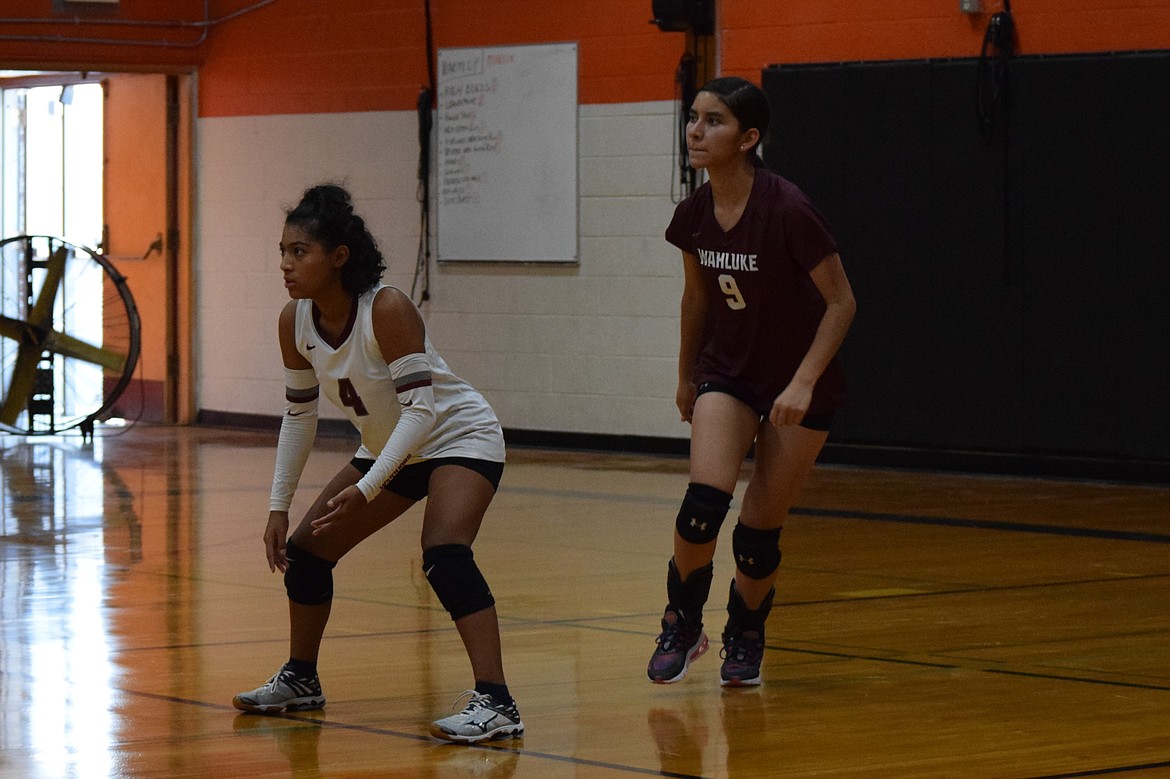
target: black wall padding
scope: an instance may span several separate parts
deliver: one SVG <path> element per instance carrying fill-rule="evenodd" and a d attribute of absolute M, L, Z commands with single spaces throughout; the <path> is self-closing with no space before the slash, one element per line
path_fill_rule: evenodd
<path fill-rule="evenodd" d="M 762 83 L 773 104 L 772 133 L 765 147 L 766 164 L 803 187 L 833 225 L 859 304 L 858 316 L 842 352 L 850 378 L 851 402 L 834 427 L 832 441 L 847 444 L 1024 455 L 1170 462 L 1170 52 L 1117 55 L 1024 57 L 1011 60 L 1008 95 L 998 108 L 990 141 L 982 136 L 975 109 L 976 59 L 769 67 Z"/>

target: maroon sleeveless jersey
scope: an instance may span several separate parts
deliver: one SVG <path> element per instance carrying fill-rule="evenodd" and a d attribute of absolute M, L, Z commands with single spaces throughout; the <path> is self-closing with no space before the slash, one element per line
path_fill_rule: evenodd
<path fill-rule="evenodd" d="M 808 351 L 826 306 L 808 271 L 838 250 L 824 218 L 797 186 L 769 170 L 759 168 L 742 218 L 726 233 L 716 221 L 710 184 L 704 184 L 677 206 L 665 238 L 681 250 L 697 256 L 710 298 L 694 379 L 696 383 L 715 382 L 723 384 L 765 416 L 777 396 L 787 385 Z M 845 377 L 836 355 L 816 385 L 808 414 L 818 414 L 837 411 L 845 402 Z"/>

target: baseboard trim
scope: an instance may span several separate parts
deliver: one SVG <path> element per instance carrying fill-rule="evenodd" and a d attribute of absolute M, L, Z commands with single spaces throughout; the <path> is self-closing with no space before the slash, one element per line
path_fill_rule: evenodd
<path fill-rule="evenodd" d="M 1170 484 L 1170 462 L 1148 460 L 1084 457 L 1047 453 L 1015 453 L 949 450 L 829 441 L 822 451 L 819 463 L 893 469 L 1118 482 L 1161 486 Z M 689 440 L 663 437 L 515 429 L 505 428 L 506 445 L 516 447 L 686 457 L 689 453 Z M 201 410 L 197 417 L 197 425 L 278 431 L 281 417 Z M 357 439 L 356 433 L 347 420 L 321 419 L 318 428 L 319 435 Z"/>
<path fill-rule="evenodd" d="M 196 424 L 211 427 L 232 428 L 263 431 L 280 431 L 281 417 L 277 416 L 201 410 L 196 417 Z M 317 433 L 332 438 L 352 438 L 355 442 L 359 439 L 357 433 L 348 420 L 330 419 L 319 419 Z"/>

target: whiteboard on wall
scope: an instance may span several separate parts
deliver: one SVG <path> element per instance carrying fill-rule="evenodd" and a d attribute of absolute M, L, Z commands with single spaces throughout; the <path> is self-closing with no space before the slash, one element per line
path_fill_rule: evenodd
<path fill-rule="evenodd" d="M 577 45 L 561 44 L 439 49 L 437 65 L 436 241 L 438 261 L 574 262 L 578 260 L 577 105 Z"/>

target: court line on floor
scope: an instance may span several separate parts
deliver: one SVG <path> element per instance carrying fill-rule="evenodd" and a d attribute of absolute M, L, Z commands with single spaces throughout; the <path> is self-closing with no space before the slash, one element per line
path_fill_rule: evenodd
<path fill-rule="evenodd" d="M 1077 537 L 1165 544 L 1170 544 L 1170 534 L 1025 523 L 1007 521 L 878 512 L 851 509 L 804 507 L 796 506 L 789 511 L 790 515 L 830 519 L 844 519 L 985 530 L 1039 534 L 1063 537 Z M 643 495 L 629 495 L 579 490 L 561 490 L 536 487 L 512 487 L 502 486 L 499 494 L 523 494 L 583 500 L 644 503 L 667 506 L 677 506 L 677 499 Z"/>
<path fill-rule="evenodd" d="M 765 650 L 835 659 L 864 661 L 945 670 L 968 670 L 977 672 L 1070 682 L 1093 684 L 1123 688 L 1141 689 L 1162 692 L 1170 692 L 1170 685 L 1163 685 L 1118 681 L 1061 674 L 1045 674 L 988 667 L 979 663 L 973 663 L 918 660 L 902 657 L 884 656 L 836 650 L 822 650 L 767 644 Z M 555 623 L 585 630 L 591 630 L 629 635 L 646 635 L 643 631 L 599 625 L 585 624 L 586 620 L 575 622 L 565 620 Z"/>
<path fill-rule="evenodd" d="M 1170 578 L 1170 574 L 1150 574 L 1130 577 L 1110 577 L 987 587 L 958 588 L 897 594 L 780 602 L 777 607 L 787 608 L 844 604 L 882 600 L 993 593 L 1007 591 L 1101 584 L 1128 583 L 1133 581 Z M 499 616 L 501 626 L 520 628 L 535 626 L 563 626 L 633 635 L 649 635 L 647 631 L 593 624 L 597 622 L 619 620 L 651 620 L 660 616 L 657 611 L 625 614 L 607 614 L 589 617 L 535 618 Z M 287 636 L 275 636 L 270 638 L 255 638 L 127 647 L 119 651 L 130 653 L 198 648 L 212 646 L 220 647 L 278 643 L 287 640 Z M 330 640 L 341 640 L 389 638 L 431 633 L 442 634 L 454 632 L 455 628 L 449 622 L 425 628 L 408 628 L 370 632 L 333 634 Z M 409 609 L 423 608 L 419 603 L 412 604 L 349 596 L 335 596 L 335 600 Z M 842 657 L 898 662 L 913 662 L 843 653 Z M 438 615 L 446 614 L 439 606 L 434 605 L 426 607 Z M 200 577 L 185 577 L 189 581 L 201 581 Z M 938 663 L 943 668 L 958 667 Z M 770 648 L 784 650 L 783 646 Z"/>
<path fill-rule="evenodd" d="M 791 647 L 766 645 L 766 649 L 793 654 L 801 654 L 842 659 L 860 660 L 953 670 L 962 669 L 984 673 L 1065 682 L 1092 684 L 1111 687 L 1148 690 L 1162 692 L 1170 692 L 1170 685 L 1161 685 L 1110 680 L 1064 674 L 1029 672 L 958 663 L 950 663 L 919 661 L 898 658 L 874 656 L 835 651 L 804 649 Z"/>
<path fill-rule="evenodd" d="M 1128 576 L 1120 576 L 992 586 L 979 586 L 930 590 L 871 595 L 860 595 L 797 601 L 783 601 L 776 605 L 787 607 L 819 605 L 827 605 L 885 600 L 920 598 L 932 596 L 946 596 L 1024 591 L 1026 590 L 1122 583 L 1170 578 L 1170 573 L 1159 573 Z M 801 570 L 798 566 L 791 570 Z M 828 573 L 841 573 L 835 570 Z"/>
<path fill-rule="evenodd" d="M 1170 544 L 1170 534 L 1050 525 L 1001 521 L 943 517 L 924 515 L 910 515 L 839 509 L 826 509 L 802 507 L 794 507 L 789 514 L 822 518 L 837 518 L 921 525 L 929 525 L 973 529 L 1028 533 L 1068 537 L 1078 537 L 1166 544 Z"/>
<path fill-rule="evenodd" d="M 702 775 L 681 773 L 568 756 L 518 747 L 505 747 L 485 744 L 473 745 L 456 745 L 424 735 L 322 718 L 284 713 L 247 715 L 283 720 L 301 724 L 310 723 L 323 727 L 353 731 L 373 735 L 387 736 L 433 745 L 436 749 L 451 748 L 484 749 L 499 752 L 511 752 L 521 756 L 532 757 L 579 766 L 597 767 L 632 774 L 670 777 L 674 779 L 706 779 Z M 133 696 L 141 697 L 168 703 L 187 705 L 240 715 L 245 714 L 231 706 L 175 696 L 122 688 L 118 688 L 120 692 Z"/>
<path fill-rule="evenodd" d="M 1039 775 L 1021 778 L 1025 779 L 1078 779 L 1084 777 L 1094 777 L 1105 776 L 1164 768 L 1170 768 L 1170 760 L 1150 763 L 1129 765 L 1056 774 Z"/>
<path fill-rule="evenodd" d="M 1029 678 L 1060 681 L 1068 681 L 1114 687 L 1149 690 L 1166 692 L 1170 690 L 1170 685 L 1159 685 L 1096 679 L 1069 675 L 1018 671 L 1005 669 L 985 668 L 981 671 L 988 673 Z"/>

